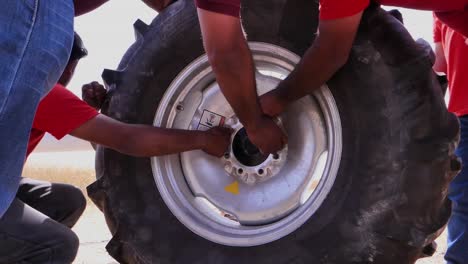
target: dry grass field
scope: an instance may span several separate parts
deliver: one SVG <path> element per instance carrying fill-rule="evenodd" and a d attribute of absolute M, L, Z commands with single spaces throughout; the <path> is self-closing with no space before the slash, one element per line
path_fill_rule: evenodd
<path fill-rule="evenodd" d="M 23 171 L 23 176 L 32 178 L 42 180 L 53 182 L 65 183 L 73 185 L 81 189 L 86 193 L 86 187 L 90 184 L 95 180 L 95 174 L 94 169 L 90 168 L 82 168 L 84 169 L 76 168 L 54 167 L 38 167 L 26 166 Z"/>

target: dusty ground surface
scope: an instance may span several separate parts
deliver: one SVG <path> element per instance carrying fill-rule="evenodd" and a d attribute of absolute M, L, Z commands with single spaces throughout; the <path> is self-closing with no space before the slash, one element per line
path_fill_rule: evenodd
<path fill-rule="evenodd" d="M 89 205 L 81 219 L 73 229 L 78 235 L 80 239 L 80 246 L 77 258 L 74 263 L 77 264 L 113 264 L 118 263 L 109 256 L 105 249 L 106 246 L 111 237 L 102 214 L 94 205 Z"/>
<path fill-rule="evenodd" d="M 438 245 L 437 251 L 434 255 L 433 257 L 421 259 L 415 263 L 419 264 L 444 264 L 444 255 L 447 248 L 447 242 L 446 244 L 447 238 L 447 233 L 445 232 L 435 241 Z"/>

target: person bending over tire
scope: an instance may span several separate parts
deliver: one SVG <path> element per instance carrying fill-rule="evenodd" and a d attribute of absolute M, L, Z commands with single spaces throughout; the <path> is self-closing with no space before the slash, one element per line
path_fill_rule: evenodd
<path fill-rule="evenodd" d="M 263 119 L 263 112 L 270 116 L 278 116 L 288 104 L 310 93 L 329 80 L 334 73 L 345 64 L 351 49 L 363 12 L 370 4 L 370 0 L 320 0 L 320 15 L 319 34 L 295 70 L 290 74 L 288 78 L 279 84 L 278 88 L 261 97 L 262 112 L 258 106 L 255 90 L 254 73 L 251 54 L 248 48 L 241 26 L 239 17 L 240 9 L 240 0 L 222 0 L 218 1 L 204 0 L 196 0 L 201 27 L 206 51 L 221 88 L 224 94 L 246 128 L 251 141 L 265 152 L 274 151 L 281 147 L 281 134 L 273 124 Z M 440 19 L 463 34 L 468 35 L 468 0 L 445 1 L 441 0 L 420 1 L 412 0 L 380 0 L 379 3 L 388 5 L 427 10 L 435 10 Z M 250 127 L 250 123 L 255 121 L 255 126 Z"/>
<path fill-rule="evenodd" d="M 464 72 L 468 66 L 468 43 L 467 38 L 445 25 L 438 18 L 434 18 L 434 36 L 436 60 L 434 67 L 435 71 L 447 74 L 449 85 L 450 96 L 448 107 L 449 111 L 457 115 L 459 119 L 461 131 L 460 142 L 456 151 L 457 156 L 462 159 L 463 164 L 468 164 L 468 77 Z M 461 171 L 451 183 L 449 189 L 449 197 L 452 202 L 452 214 L 448 224 L 448 248 L 445 257 L 448 264 L 459 264 L 468 262 L 468 254 L 467 250 L 468 244 L 468 168 L 464 165 Z"/>
<path fill-rule="evenodd" d="M 78 61 L 87 54 L 79 36 L 75 34 L 75 40 L 70 59 L 65 71 L 58 82 L 52 90 L 40 103 L 33 123 L 27 153 L 29 155 L 47 132 L 59 139 L 68 134 L 95 143 L 101 144 L 126 154 L 138 156 L 152 156 L 176 153 L 196 149 L 201 149 L 210 154 L 222 157 L 230 141 L 230 130 L 226 128 L 213 128 L 205 132 L 197 131 L 168 130 L 149 126 L 125 124 L 100 114 L 93 108 L 78 98 L 65 88 L 72 77 Z M 23 178 L 20 183 L 20 187 L 12 204 L 0 221 L 0 263 L 71 263 L 74 259 L 78 250 L 79 242 L 77 237 L 70 228 L 75 224 L 85 209 L 86 203 L 84 196 L 80 190 L 71 185 L 52 183 Z M 83 87 L 84 99 L 97 108 L 105 97 L 105 89 L 95 82 Z"/>

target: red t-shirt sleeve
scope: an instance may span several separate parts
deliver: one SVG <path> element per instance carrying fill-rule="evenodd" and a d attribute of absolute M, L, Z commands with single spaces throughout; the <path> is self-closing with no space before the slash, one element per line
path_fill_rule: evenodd
<path fill-rule="evenodd" d="M 196 4 L 197 7 L 206 10 L 231 16 L 238 17 L 240 16 L 240 0 L 195 0 Z"/>
<path fill-rule="evenodd" d="M 61 85 L 57 84 L 45 98 L 39 104 L 33 124 L 33 128 L 52 134 L 55 138 L 60 139 L 91 119 L 98 115 L 98 112 Z"/>
<path fill-rule="evenodd" d="M 435 17 L 435 14 L 434 17 L 433 33 L 433 37 L 434 43 L 437 43 L 442 41 L 442 37 L 441 24 L 440 20 Z"/>
<path fill-rule="evenodd" d="M 364 10 L 369 6 L 370 2 L 369 0 L 320 0 L 320 4 L 319 8 L 320 12 L 319 18 L 322 20 L 336 19 L 348 17 L 356 14 Z"/>

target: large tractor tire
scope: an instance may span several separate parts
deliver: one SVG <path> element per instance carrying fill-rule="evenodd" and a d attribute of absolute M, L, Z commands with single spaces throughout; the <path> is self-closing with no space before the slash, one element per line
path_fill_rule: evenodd
<path fill-rule="evenodd" d="M 113 237 L 107 247 L 110 254 L 121 263 L 220 264 L 253 263 L 257 264 L 366 263 L 412 263 L 429 252 L 430 245 L 444 227 L 450 214 L 450 203 L 447 199 L 447 186 L 461 166 L 454 153 L 458 138 L 458 123 L 456 118 L 446 110 L 439 85 L 432 71 L 433 55 L 430 48 L 413 40 L 402 24 L 377 6 L 369 7 L 364 16 L 348 62 L 331 80 L 318 91 L 298 101 L 281 116 L 281 122 L 289 136 L 289 143 L 286 149 L 274 155 L 265 157 L 249 149 L 240 125 L 218 88 L 204 53 L 194 0 L 179 0 L 164 11 L 148 26 L 139 21 L 135 23 L 136 41 L 124 57 L 117 71 L 106 70 L 102 75 L 111 93 L 102 112 L 123 122 L 154 125 L 171 128 L 202 129 L 219 124 L 231 125 L 237 131 L 231 149 L 222 159 L 213 158 L 199 151 L 154 158 L 134 158 L 100 146 L 97 152 L 97 181 L 88 188 L 89 195 L 104 213 Z M 318 3 L 308 0 L 270 0 L 266 1 L 245 1 L 242 12 L 243 22 L 257 68 L 257 82 L 260 95 L 271 89 L 290 72 L 314 39 L 318 21 Z"/>

